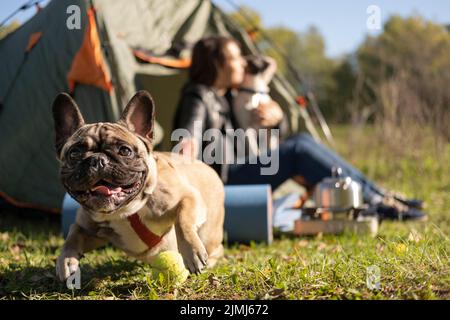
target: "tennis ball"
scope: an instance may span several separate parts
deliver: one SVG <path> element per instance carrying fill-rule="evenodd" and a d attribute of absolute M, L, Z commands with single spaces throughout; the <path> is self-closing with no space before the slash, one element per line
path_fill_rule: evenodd
<path fill-rule="evenodd" d="M 162 282 L 164 284 L 180 284 L 186 281 L 189 275 L 189 271 L 185 268 L 182 256 L 178 252 L 172 251 L 165 251 L 159 253 L 156 257 L 150 264 L 152 271 L 152 277 L 154 280 Z"/>

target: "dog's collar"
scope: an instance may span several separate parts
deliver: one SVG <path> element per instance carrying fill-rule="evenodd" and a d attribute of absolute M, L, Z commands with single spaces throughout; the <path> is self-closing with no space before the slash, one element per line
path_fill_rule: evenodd
<path fill-rule="evenodd" d="M 238 91 L 243 92 L 245 92 L 253 94 L 267 94 L 270 92 L 267 90 L 257 90 L 252 88 L 244 87 L 240 87 L 239 86 Z"/>
<path fill-rule="evenodd" d="M 136 233 L 143 242 L 147 245 L 149 249 L 151 249 L 161 242 L 162 238 L 151 231 L 144 225 L 140 219 L 139 215 L 136 213 L 127 217 L 128 221 L 129 221 L 131 226 Z"/>

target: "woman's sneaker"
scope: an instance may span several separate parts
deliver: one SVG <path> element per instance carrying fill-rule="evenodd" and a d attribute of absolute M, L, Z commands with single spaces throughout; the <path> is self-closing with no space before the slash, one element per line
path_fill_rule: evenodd
<path fill-rule="evenodd" d="M 426 221 L 428 218 L 427 214 L 419 209 L 405 206 L 401 206 L 404 208 L 399 208 L 399 206 L 386 205 L 381 203 L 382 204 L 377 205 L 375 209 L 381 220 L 386 220 L 409 221 Z"/>
<path fill-rule="evenodd" d="M 384 197 L 382 202 L 376 206 L 376 211 L 379 215 L 381 219 L 404 221 L 426 221 L 428 218 L 427 214 L 420 209 L 423 207 L 423 201 L 415 200 L 405 200 L 405 198 L 400 196 L 397 194 L 392 194 Z"/>
<path fill-rule="evenodd" d="M 409 207 L 419 209 L 424 209 L 425 205 L 424 201 L 417 199 L 409 199 L 403 194 L 398 192 L 394 192 L 390 192 L 389 191 L 385 197 L 386 199 L 390 199 L 390 201 L 397 201 Z"/>

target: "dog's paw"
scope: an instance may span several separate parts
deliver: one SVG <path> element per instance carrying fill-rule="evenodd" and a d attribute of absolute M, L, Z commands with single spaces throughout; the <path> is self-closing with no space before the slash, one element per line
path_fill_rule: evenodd
<path fill-rule="evenodd" d="M 206 267 L 208 259 L 208 255 L 205 249 L 203 248 L 200 250 L 196 250 L 192 248 L 191 249 L 183 255 L 184 262 L 187 269 L 188 269 L 191 274 L 200 274 L 205 267 Z"/>
<path fill-rule="evenodd" d="M 56 274 L 60 281 L 66 281 L 72 274 L 76 273 L 79 268 L 79 261 L 77 258 L 73 257 L 69 257 L 62 255 L 58 258 L 56 265 Z"/>

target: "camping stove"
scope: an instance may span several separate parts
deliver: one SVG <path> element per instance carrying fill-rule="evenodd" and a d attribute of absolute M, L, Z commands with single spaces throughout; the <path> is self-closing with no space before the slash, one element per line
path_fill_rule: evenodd
<path fill-rule="evenodd" d="M 357 208 L 353 207 L 345 208 L 335 208 L 327 207 L 329 208 L 313 207 L 302 207 L 302 220 L 320 220 L 324 221 L 335 220 L 355 220 L 361 215 L 368 209 L 368 205 L 364 205 Z"/>
<path fill-rule="evenodd" d="M 379 222 L 377 217 L 373 215 L 364 215 L 364 212 L 368 209 L 368 205 L 355 208 L 351 207 L 346 209 L 330 208 L 305 207 L 301 209 L 302 211 L 301 217 L 294 222 L 294 228 L 293 233 L 300 236 L 308 235 L 327 234 L 339 234 L 348 231 L 359 234 L 368 234 L 375 237 L 378 231 Z"/>

